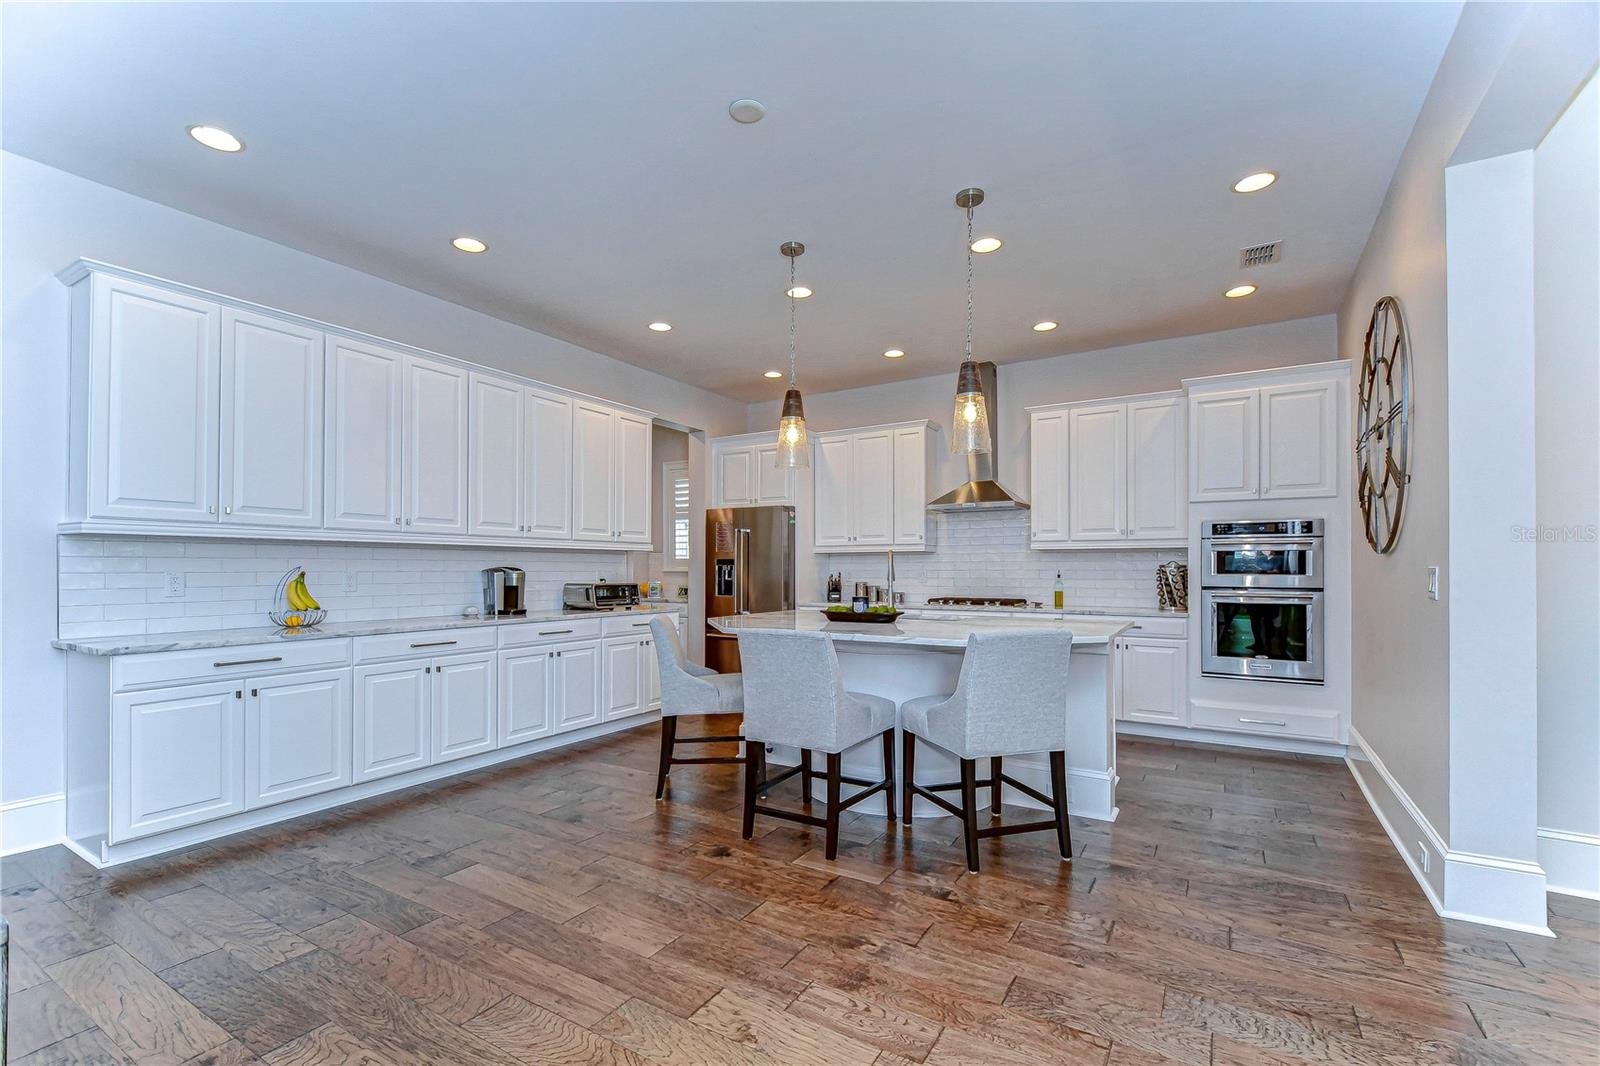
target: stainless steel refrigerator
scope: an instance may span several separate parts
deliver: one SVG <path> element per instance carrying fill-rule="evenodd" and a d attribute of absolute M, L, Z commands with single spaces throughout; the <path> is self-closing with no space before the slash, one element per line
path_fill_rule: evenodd
<path fill-rule="evenodd" d="M 706 618 L 795 609 L 795 511 L 790 505 L 712 509 L 707 511 L 706 562 Z M 740 671 L 737 638 L 716 632 L 708 623 L 705 644 L 705 665 L 724 673 Z"/>

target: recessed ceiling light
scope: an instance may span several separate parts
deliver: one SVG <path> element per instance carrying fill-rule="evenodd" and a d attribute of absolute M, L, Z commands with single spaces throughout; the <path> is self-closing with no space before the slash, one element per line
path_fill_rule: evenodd
<path fill-rule="evenodd" d="M 1264 171 L 1248 175 L 1235 182 L 1232 188 L 1237 193 L 1250 193 L 1262 190 L 1276 182 L 1278 176 L 1275 172 Z"/>
<path fill-rule="evenodd" d="M 783 375 L 781 371 L 775 370 L 769 370 L 764 372 L 763 377 L 770 379 L 777 379 L 782 378 Z"/>
<path fill-rule="evenodd" d="M 1231 288 L 1225 291 L 1223 295 L 1227 298 L 1234 299 L 1245 297 L 1257 292 L 1257 287 L 1252 284 L 1243 284 Z"/>
<path fill-rule="evenodd" d="M 665 333 L 670 331 L 674 328 L 670 323 L 663 321 L 657 321 L 649 323 L 648 328 L 652 331 Z"/>
<path fill-rule="evenodd" d="M 884 357 L 890 359 L 899 359 L 904 357 L 906 353 L 903 350 L 890 348 L 883 353 Z"/>
<path fill-rule="evenodd" d="M 813 290 L 808 287 L 802 285 L 798 285 L 786 291 L 786 295 L 795 299 L 805 299 L 813 296 Z"/>
<path fill-rule="evenodd" d="M 764 104 L 757 100 L 749 98 L 742 98 L 732 102 L 728 109 L 730 117 L 742 124 L 750 124 L 758 122 L 765 116 L 767 110 Z"/>
<path fill-rule="evenodd" d="M 208 148 L 227 153 L 235 153 L 243 150 L 244 145 L 238 138 L 226 130 L 219 127 L 200 124 L 188 126 L 187 132 L 195 140 Z"/>
<path fill-rule="evenodd" d="M 1058 328 L 1058 323 L 1053 321 L 1046 320 L 1035 323 L 1031 329 L 1036 332 L 1047 332 Z"/>
<path fill-rule="evenodd" d="M 992 236 L 985 236 L 974 240 L 970 247 L 973 252 L 981 254 L 989 253 L 1000 249 L 1004 243 L 1000 238 Z"/>
<path fill-rule="evenodd" d="M 457 250 L 468 253 L 481 253 L 486 251 L 488 247 L 486 243 L 476 238 L 468 236 L 460 236 L 452 240 L 452 244 Z"/>

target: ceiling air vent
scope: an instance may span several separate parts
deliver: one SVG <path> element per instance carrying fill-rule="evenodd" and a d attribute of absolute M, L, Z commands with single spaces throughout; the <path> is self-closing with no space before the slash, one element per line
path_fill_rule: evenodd
<path fill-rule="evenodd" d="M 1251 268 L 1276 263 L 1281 260 L 1282 241 L 1274 241 L 1241 249 L 1239 255 L 1239 264 L 1241 268 Z"/>

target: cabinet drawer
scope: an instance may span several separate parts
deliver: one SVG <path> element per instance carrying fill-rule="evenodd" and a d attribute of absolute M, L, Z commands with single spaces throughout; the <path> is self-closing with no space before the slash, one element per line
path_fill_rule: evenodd
<path fill-rule="evenodd" d="M 1133 624 L 1124 635 L 1129 637 L 1150 638 L 1183 639 L 1187 637 L 1187 615 L 1177 615 L 1170 617 L 1136 617 L 1131 620 Z"/>
<path fill-rule="evenodd" d="M 1332 715 L 1223 705 L 1194 701 L 1191 706 L 1190 723 L 1192 727 L 1217 729 L 1263 735 L 1278 735 L 1335 742 L 1339 741 L 1340 716 Z"/>
<path fill-rule="evenodd" d="M 601 618 L 568 619 L 562 619 L 500 626 L 500 648 L 520 647 L 551 642 L 595 639 L 601 635 Z"/>
<path fill-rule="evenodd" d="M 602 632 L 606 637 L 631 635 L 648 636 L 651 620 L 657 615 L 653 614 L 640 615 L 636 614 L 628 614 L 623 616 L 609 617 L 603 620 Z M 661 615 L 671 620 L 672 614 Z"/>
<path fill-rule="evenodd" d="M 348 665 L 351 645 L 347 638 L 329 639 L 309 639 L 292 643 L 285 641 L 266 644 L 123 656 L 114 659 L 112 671 L 113 690 L 119 690 L 200 679 L 241 677 L 322 666 Z"/>
<path fill-rule="evenodd" d="M 400 658 L 413 658 L 494 649 L 497 643 L 496 626 L 483 626 L 476 628 L 467 628 L 391 634 L 354 638 L 354 661 L 358 663 Z"/>

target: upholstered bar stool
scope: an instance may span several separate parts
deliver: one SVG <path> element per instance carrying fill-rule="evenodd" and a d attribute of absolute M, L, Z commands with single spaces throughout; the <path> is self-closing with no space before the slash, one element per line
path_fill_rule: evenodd
<path fill-rule="evenodd" d="M 952 695 L 920 697 L 902 704 L 904 807 L 909 813 L 914 795 L 920 795 L 962 820 L 968 870 L 979 871 L 977 843 L 980 838 L 1054 829 L 1063 861 L 1072 857 L 1068 812 L 1065 762 L 1067 706 L 1065 683 L 1072 643 L 1071 632 L 1027 631 L 1014 633 L 973 634 L 969 638 L 956 690 Z M 992 811 L 999 814 L 1003 783 L 1052 808 L 1052 820 L 977 828 L 976 788 L 989 787 Z M 918 737 L 943 749 L 960 759 L 960 781 L 918 786 L 914 774 L 915 743 Z M 1047 796 L 1002 772 L 1003 756 L 1047 751 L 1053 796 Z M 976 759 L 990 760 L 989 778 L 976 779 Z M 957 790 L 962 794 L 959 807 L 938 793 Z"/>
<path fill-rule="evenodd" d="M 662 706 L 662 731 L 655 799 L 662 799 L 667 778 L 673 765 L 698 764 L 742 764 L 744 756 L 678 758 L 675 754 L 676 744 L 737 743 L 743 741 L 742 735 L 685 737 L 677 736 L 677 716 L 740 713 L 743 706 L 742 675 L 721 673 L 688 661 L 683 652 L 677 628 L 660 615 L 651 619 L 650 626 L 659 666 Z"/>
<path fill-rule="evenodd" d="M 744 672 L 746 760 L 742 836 L 750 840 L 757 813 L 825 829 L 825 858 L 836 859 L 840 812 L 881 791 L 885 795 L 888 821 L 895 821 L 893 739 L 896 715 L 894 702 L 881 696 L 846 691 L 836 653 L 828 634 L 817 632 L 752 631 L 739 634 L 739 649 Z M 826 754 L 826 810 L 823 818 L 758 804 L 758 794 L 799 773 L 809 785 L 811 751 Z M 874 737 L 882 738 L 885 779 L 875 782 L 841 774 L 842 752 Z M 801 749 L 801 764 L 769 779 L 764 776 L 764 744 L 790 745 Z M 860 790 L 841 802 L 841 783 L 861 786 Z"/>

